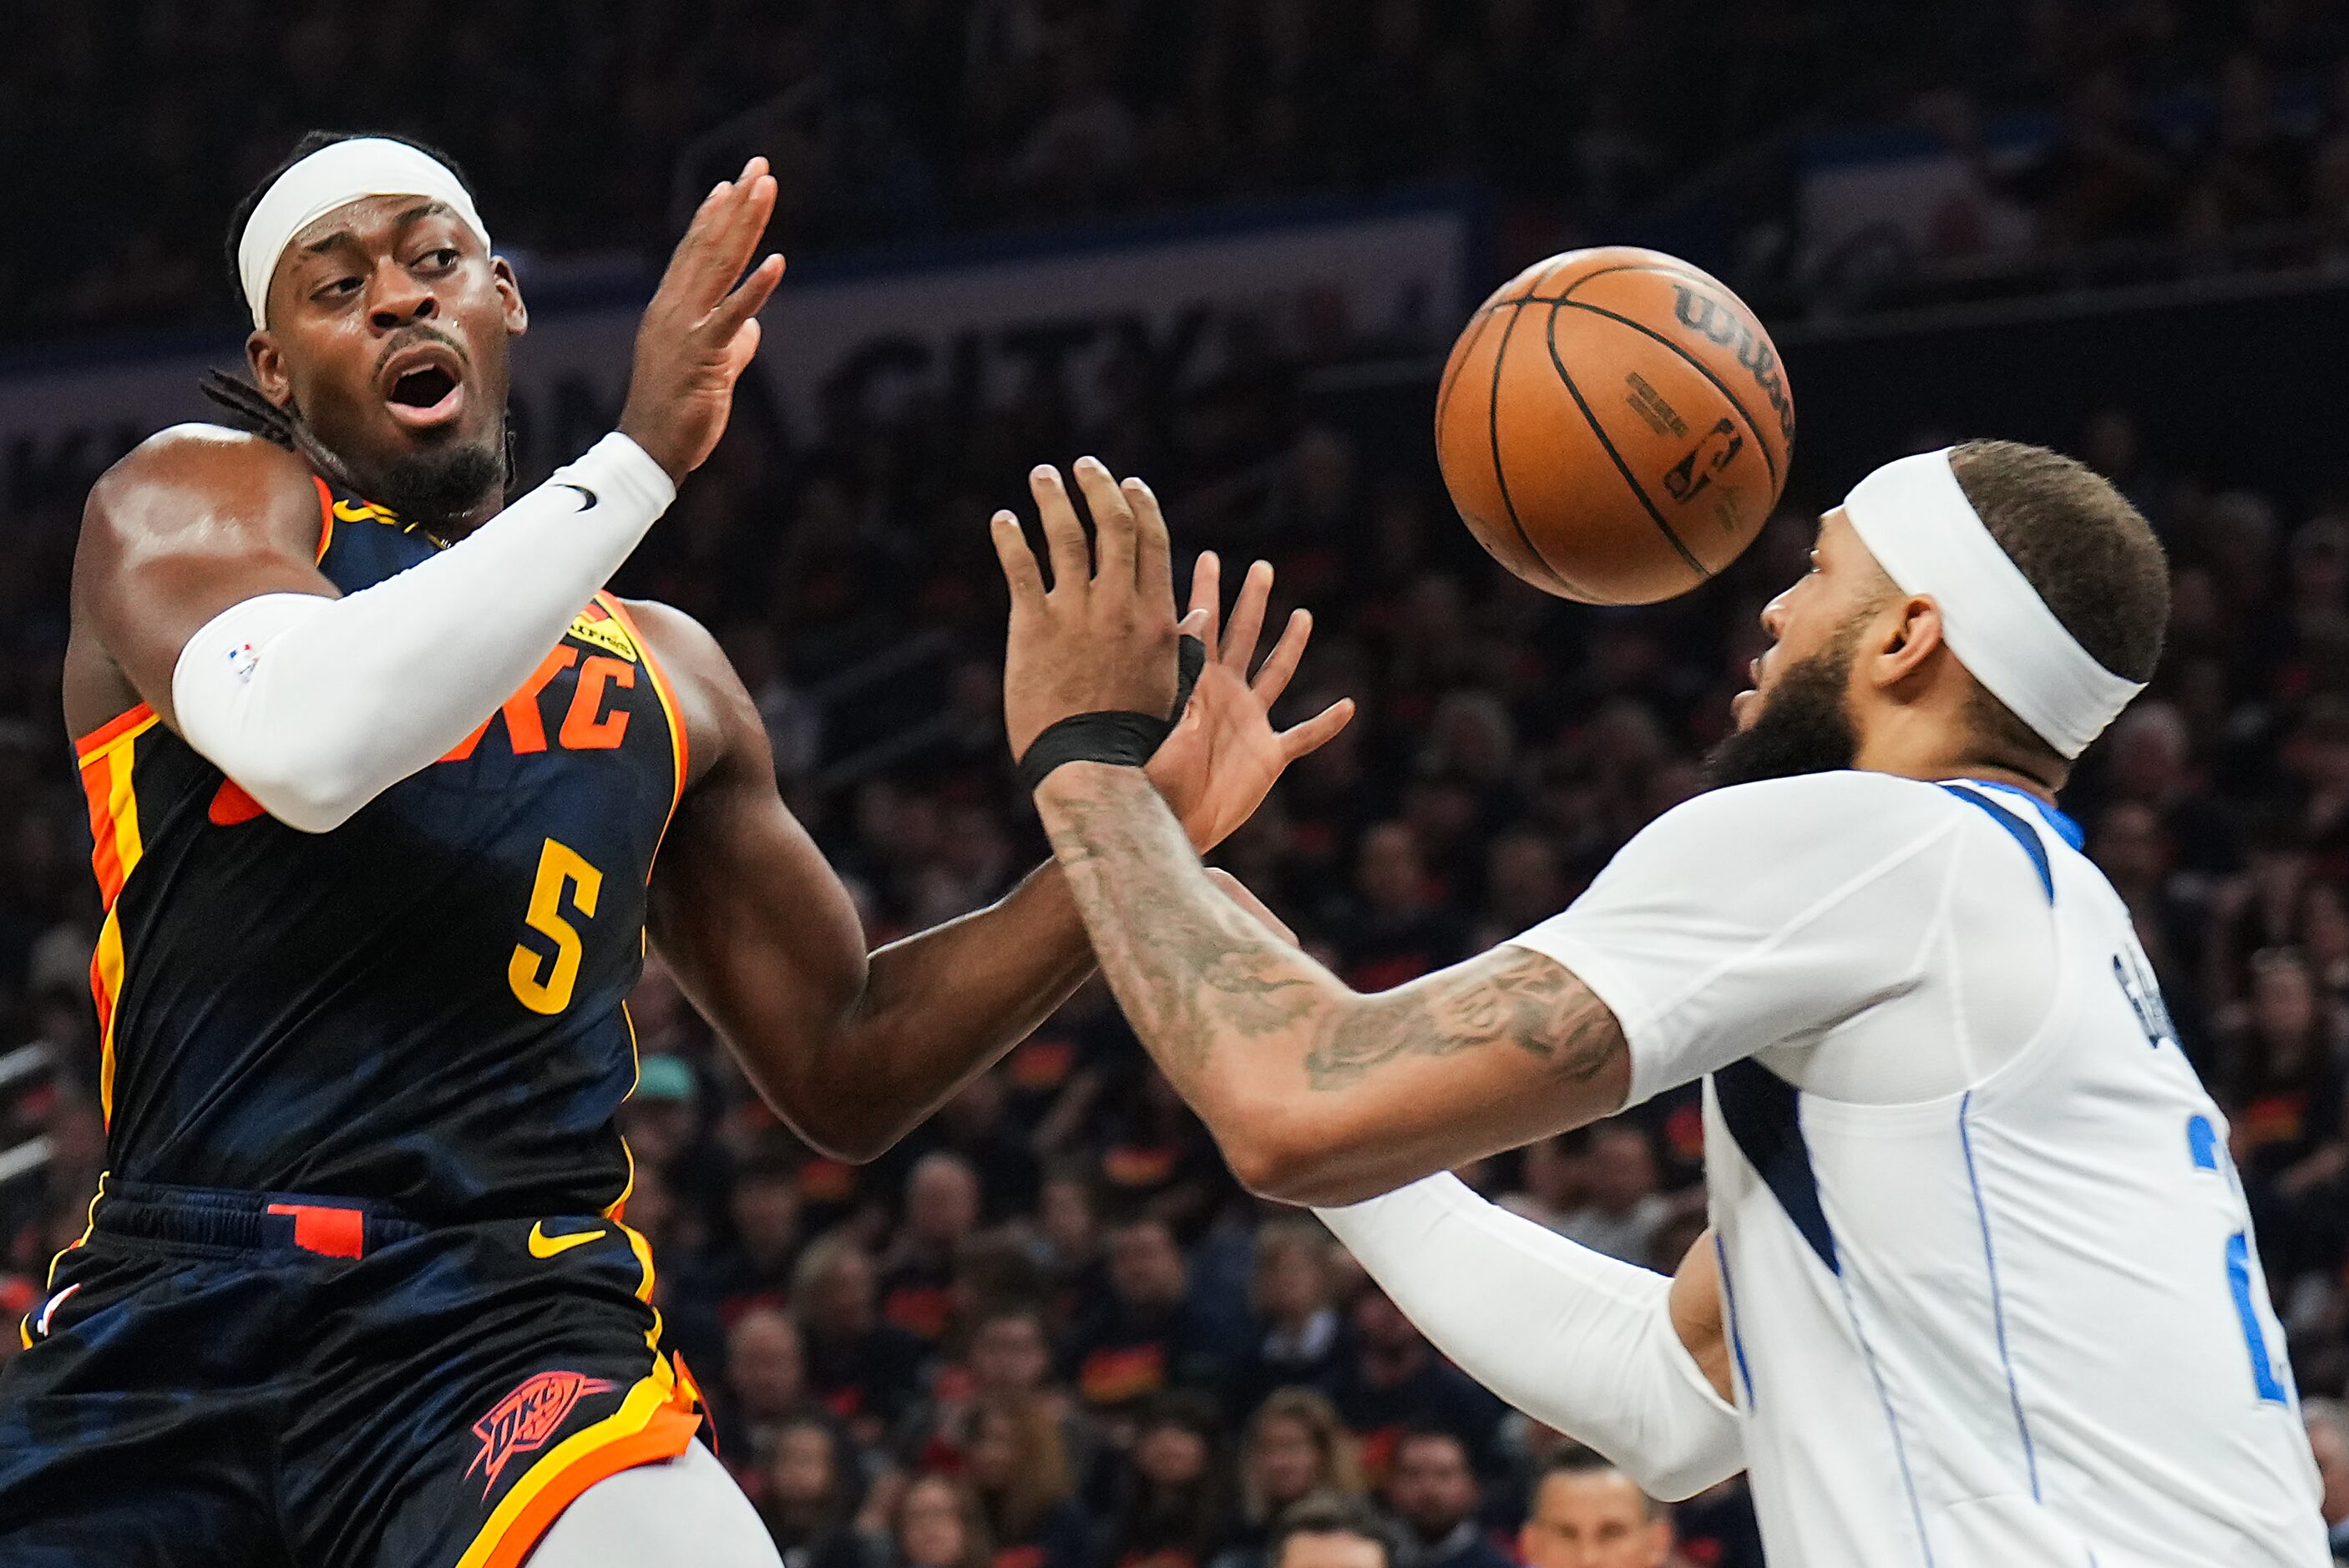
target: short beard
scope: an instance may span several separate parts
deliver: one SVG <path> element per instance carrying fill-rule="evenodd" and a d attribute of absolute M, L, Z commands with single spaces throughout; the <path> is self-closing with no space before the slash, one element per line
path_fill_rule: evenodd
<path fill-rule="evenodd" d="M 1844 700 L 1850 667 L 1865 615 L 1856 615 L 1839 629 L 1828 647 L 1785 670 L 1752 723 L 1723 738 L 1705 758 L 1704 769 L 1708 788 L 1852 769 L 1856 761 L 1858 740 Z"/>
<path fill-rule="evenodd" d="M 485 498 L 501 497 L 508 474 L 503 441 L 425 449 L 398 457 L 371 478 L 365 498 L 383 505 L 399 518 L 429 528 L 442 528 L 460 521 L 481 505 Z"/>

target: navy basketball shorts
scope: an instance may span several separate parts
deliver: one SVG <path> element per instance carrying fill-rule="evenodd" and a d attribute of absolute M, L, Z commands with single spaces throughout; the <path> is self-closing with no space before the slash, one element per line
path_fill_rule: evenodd
<path fill-rule="evenodd" d="M 691 1384 L 659 1349 L 648 1248 L 609 1214 L 554 1215 L 429 1228 L 344 1199 L 108 1183 L 102 1185 L 88 1233 L 57 1260 L 46 1298 L 23 1323 L 26 1349 L 0 1372 L 0 1568 L 512 1568 L 578 1493 L 615 1471 L 681 1454 L 699 1426 Z"/>

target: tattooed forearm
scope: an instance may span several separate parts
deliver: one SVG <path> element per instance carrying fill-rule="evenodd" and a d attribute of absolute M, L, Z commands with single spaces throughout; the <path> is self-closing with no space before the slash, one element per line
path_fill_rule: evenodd
<path fill-rule="evenodd" d="M 1055 785 L 1046 823 L 1092 936 L 1097 956 L 1138 1030 L 1156 1047 L 1169 1073 L 1196 1074 L 1219 1032 L 1256 1038 L 1293 1026 L 1311 1006 L 1318 966 L 1282 947 L 1203 877 L 1188 841 L 1149 782 L 1137 769 L 1084 769 L 1081 789 Z"/>
<path fill-rule="evenodd" d="M 1304 1063 L 1309 1080 L 1317 1090 L 1342 1087 L 1385 1062 L 1411 1053 L 1439 1057 L 1489 1045 L 1510 1044 L 1545 1061 L 1558 1078 L 1583 1082 L 1604 1068 L 1610 1052 L 1621 1047 L 1621 1036 L 1611 1013 L 1576 978 L 1554 962 L 1525 949 L 1503 948 L 1478 961 L 1371 1001 L 1361 1010 L 1337 1013 L 1327 1019 Z"/>
<path fill-rule="evenodd" d="M 1623 1047 L 1613 1016 L 1586 986 L 1553 961 L 1512 946 L 1379 996 L 1357 997 L 1306 956 L 1275 939 L 1205 879 L 1179 827 L 1139 771 L 1088 769 L 1050 789 L 1045 820 L 1093 938 L 1097 956 L 1137 1029 L 1186 1097 L 1202 1084 L 1206 1063 L 1217 1042 L 1293 1037 L 1295 1070 L 1311 1089 L 1340 1089 L 1400 1057 L 1444 1057 L 1486 1046 L 1511 1046 L 1540 1060 L 1557 1079 L 1578 1085 L 1599 1076 Z"/>

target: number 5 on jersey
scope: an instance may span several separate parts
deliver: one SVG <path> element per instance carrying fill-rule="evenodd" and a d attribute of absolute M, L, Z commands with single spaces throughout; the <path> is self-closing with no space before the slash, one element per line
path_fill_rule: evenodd
<path fill-rule="evenodd" d="M 551 958 L 524 942 L 516 944 L 509 963 L 509 979 L 513 993 L 525 1007 L 544 1016 L 562 1012 L 571 1002 L 582 960 L 583 945 L 579 932 L 564 912 L 565 898 L 581 920 L 594 917 L 604 874 L 567 846 L 551 838 L 545 840 L 523 923 L 553 944 Z"/>

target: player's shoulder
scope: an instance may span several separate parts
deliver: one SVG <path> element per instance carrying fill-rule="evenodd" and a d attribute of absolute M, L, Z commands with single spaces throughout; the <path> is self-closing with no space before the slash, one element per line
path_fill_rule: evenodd
<path fill-rule="evenodd" d="M 1651 853 L 1666 852 L 1716 865 L 1790 856 L 1822 856 L 1842 861 L 1901 852 L 1956 827 L 1959 801 L 1933 783 L 1883 773 L 1851 769 L 1727 785 L 1696 796 L 1656 818 L 1632 842 Z"/>
<path fill-rule="evenodd" d="M 259 515 L 292 507 L 313 518 L 316 505 L 315 483 L 309 465 L 296 454 L 259 436 L 215 425 L 193 422 L 170 427 L 145 438 L 107 469 L 92 488 L 86 516 L 95 523 L 142 528 L 196 521 L 210 514 Z"/>
<path fill-rule="evenodd" d="M 691 761 L 689 784 L 703 778 L 719 758 L 736 753 L 752 734 L 763 741 L 763 723 L 754 700 L 717 636 L 694 615 L 661 601 L 624 598 L 619 601 L 639 639 L 656 661 L 673 691 L 687 734 Z"/>
<path fill-rule="evenodd" d="M 298 455 L 258 435 L 211 423 L 189 422 L 169 427 L 146 438 L 108 469 L 98 481 L 98 489 L 116 493 L 144 485 L 179 486 L 265 480 L 292 480 L 306 485 L 311 478 L 308 466 Z"/>

